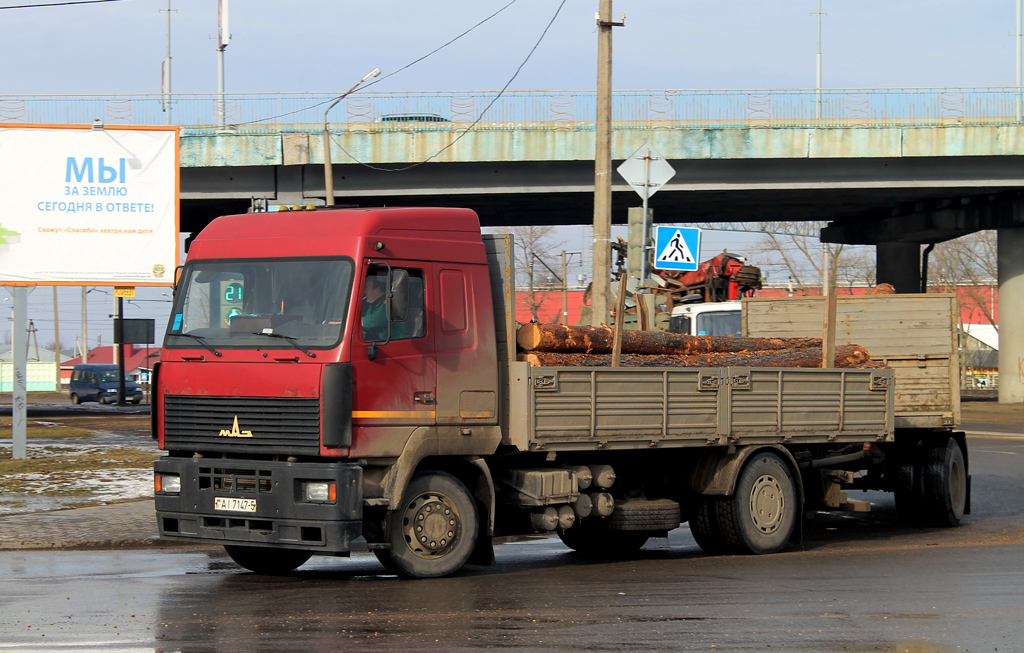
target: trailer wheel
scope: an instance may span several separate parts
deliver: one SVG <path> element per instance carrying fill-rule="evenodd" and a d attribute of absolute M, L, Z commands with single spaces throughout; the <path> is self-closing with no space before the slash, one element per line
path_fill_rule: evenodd
<path fill-rule="evenodd" d="M 391 547 L 387 552 L 386 568 L 402 576 L 412 578 L 442 577 L 458 571 L 469 559 L 474 549 L 478 533 L 478 518 L 476 505 L 466 486 L 454 476 L 445 472 L 432 471 L 415 474 L 408 487 L 402 505 L 389 516 L 389 539 Z"/>
<path fill-rule="evenodd" d="M 728 551 L 718 523 L 716 504 L 718 500 L 704 497 L 700 501 L 694 514 L 689 521 L 690 531 L 698 546 L 708 555 L 719 555 Z"/>
<path fill-rule="evenodd" d="M 578 522 L 572 527 L 559 533 L 562 542 L 567 546 L 583 556 L 594 558 L 619 558 L 628 556 L 641 549 L 650 537 L 651 533 L 644 531 L 631 531 L 609 530 L 603 520 L 596 520 L 591 517 Z"/>
<path fill-rule="evenodd" d="M 292 571 L 306 562 L 312 556 L 312 552 L 299 550 L 266 548 L 235 545 L 225 545 L 224 548 L 233 561 L 240 566 L 257 574 L 272 575 L 284 574 Z"/>
<path fill-rule="evenodd" d="M 923 471 L 923 484 L 925 511 L 929 525 L 944 527 L 953 527 L 959 525 L 965 510 L 967 495 L 967 471 L 962 451 L 954 438 L 948 438 L 947 442 L 929 447 Z"/>
<path fill-rule="evenodd" d="M 920 526 L 924 525 L 923 502 L 923 491 L 921 487 L 921 472 L 920 465 L 908 462 L 900 465 L 898 469 L 897 485 L 893 492 L 898 516 L 901 523 L 908 526 Z"/>
<path fill-rule="evenodd" d="M 733 497 L 716 501 L 714 505 L 725 548 L 732 553 L 764 554 L 777 552 L 783 548 L 790 539 L 796 522 L 798 505 L 794 480 L 788 467 L 780 457 L 770 452 L 762 452 L 751 457 L 746 463 L 738 479 Z"/>

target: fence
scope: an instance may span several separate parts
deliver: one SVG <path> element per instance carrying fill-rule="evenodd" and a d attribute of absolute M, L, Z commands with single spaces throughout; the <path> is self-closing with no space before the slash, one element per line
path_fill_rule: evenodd
<path fill-rule="evenodd" d="M 1012 124 L 1021 122 L 1021 87 L 992 87 L 988 88 L 772 90 L 668 90 L 620 91 L 613 94 L 613 122 L 616 129 L 775 127 L 923 126 Z M 278 133 L 284 131 L 317 131 L 323 129 L 325 108 L 337 97 L 329 94 L 196 94 L 105 96 L 28 96 L 0 95 L 0 123 L 47 124 L 91 124 L 97 119 L 107 125 L 179 125 L 185 134 L 212 133 L 223 130 L 239 133 Z M 591 91 L 512 91 L 501 94 L 497 92 L 437 92 L 359 93 L 351 95 L 330 113 L 332 131 L 548 130 L 593 130 L 597 96 Z"/>
<path fill-rule="evenodd" d="M 53 362 L 28 362 L 26 372 L 26 389 L 33 392 L 44 391 L 51 392 L 60 390 L 56 381 L 55 368 Z M 0 362 L 0 392 L 13 392 L 14 364 L 9 362 Z"/>

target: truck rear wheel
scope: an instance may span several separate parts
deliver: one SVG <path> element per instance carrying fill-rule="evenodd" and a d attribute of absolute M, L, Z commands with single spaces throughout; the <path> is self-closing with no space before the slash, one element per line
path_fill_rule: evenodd
<path fill-rule="evenodd" d="M 920 464 L 907 462 L 899 466 L 898 471 L 897 485 L 894 491 L 895 502 L 898 516 L 901 523 L 910 526 L 924 526 L 923 491 L 921 487 L 921 480 L 922 472 Z"/>
<path fill-rule="evenodd" d="M 956 440 L 949 437 L 946 442 L 932 446 L 928 451 L 923 471 L 923 483 L 925 510 L 929 525 L 944 527 L 953 527 L 959 525 L 966 508 L 968 478 L 964 456 Z"/>
<path fill-rule="evenodd" d="M 708 555 L 719 555 L 728 551 L 718 523 L 716 499 L 706 498 L 701 499 L 698 507 L 689 521 L 691 533 L 698 546 Z"/>
<path fill-rule="evenodd" d="M 478 517 L 476 505 L 470 492 L 459 479 L 445 472 L 429 471 L 414 475 L 407 489 L 402 505 L 388 516 L 390 549 L 377 557 L 387 556 L 385 567 L 402 576 L 410 578 L 442 577 L 458 571 L 469 559 L 474 549 L 478 533 Z"/>
<path fill-rule="evenodd" d="M 294 570 L 306 562 L 313 555 L 309 551 L 267 548 L 236 545 L 225 545 L 224 548 L 233 561 L 240 566 L 257 574 L 274 575 L 287 573 Z"/>
<path fill-rule="evenodd" d="M 777 552 L 787 544 L 795 527 L 798 505 L 794 480 L 788 467 L 778 455 L 765 451 L 752 456 L 746 463 L 738 479 L 733 496 L 713 503 L 725 548 L 732 553 L 764 554 Z"/>

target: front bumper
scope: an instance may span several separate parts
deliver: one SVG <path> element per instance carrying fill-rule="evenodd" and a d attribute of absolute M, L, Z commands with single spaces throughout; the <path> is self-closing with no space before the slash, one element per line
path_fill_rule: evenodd
<path fill-rule="evenodd" d="M 344 463 L 297 463 L 230 459 L 165 457 L 155 462 L 155 474 L 177 474 L 181 480 L 181 491 L 177 493 L 156 492 L 155 498 L 158 526 L 161 539 L 187 542 L 268 546 L 308 550 L 326 554 L 338 554 L 367 548 L 362 536 L 362 469 L 356 465 Z M 333 502 L 313 503 L 303 501 L 301 485 L 307 481 L 335 482 L 337 499 Z M 255 500 L 255 512 L 215 510 L 215 498 L 233 498 Z"/>

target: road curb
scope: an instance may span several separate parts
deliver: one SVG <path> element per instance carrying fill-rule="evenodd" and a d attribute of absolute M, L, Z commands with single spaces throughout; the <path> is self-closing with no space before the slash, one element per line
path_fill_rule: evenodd
<path fill-rule="evenodd" d="M 42 541 L 0 542 L 0 551 L 11 550 L 105 550 L 152 548 L 177 548 L 182 546 L 186 543 L 164 541 L 155 538 L 134 539 L 79 540 Z"/>

